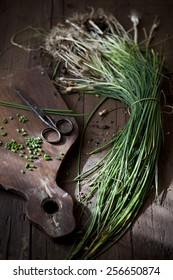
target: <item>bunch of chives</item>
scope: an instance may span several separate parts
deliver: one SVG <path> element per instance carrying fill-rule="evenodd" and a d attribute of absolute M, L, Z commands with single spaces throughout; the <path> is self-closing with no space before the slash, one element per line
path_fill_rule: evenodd
<path fill-rule="evenodd" d="M 155 187 L 158 188 L 158 157 L 163 138 L 162 119 L 160 104 L 160 87 L 162 79 L 163 58 L 148 47 L 157 23 L 153 25 L 146 44 L 141 47 L 137 42 L 137 27 L 139 19 L 136 13 L 130 17 L 133 23 L 134 39 L 124 29 L 114 17 L 106 16 L 103 12 L 97 19 L 95 14 L 87 18 L 79 15 L 78 24 L 76 18 L 67 21 L 68 25 L 54 27 L 46 41 L 46 49 L 57 59 L 61 58 L 69 69 L 74 78 L 60 78 L 66 86 L 70 84 L 68 92 L 77 91 L 83 93 L 97 94 L 120 101 L 129 107 L 130 117 L 124 128 L 113 138 L 111 148 L 100 162 L 86 173 L 79 175 L 77 179 L 81 180 L 88 175 L 88 184 L 90 184 L 91 191 L 85 199 L 81 198 L 80 202 L 86 206 L 92 195 L 96 194 L 96 199 L 89 225 L 70 253 L 69 259 L 94 259 L 120 238 L 132 224 L 151 189 L 155 179 Z M 100 26 L 104 27 L 104 31 Z"/>

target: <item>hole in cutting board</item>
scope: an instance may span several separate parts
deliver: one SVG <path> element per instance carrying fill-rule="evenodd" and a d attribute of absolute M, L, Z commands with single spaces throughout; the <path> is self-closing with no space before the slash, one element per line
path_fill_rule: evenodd
<path fill-rule="evenodd" d="M 49 214 L 53 214 L 57 212 L 58 212 L 59 208 L 59 207 L 56 201 L 55 200 L 50 198 L 51 199 L 47 198 L 49 199 L 45 199 L 42 203 L 42 207 L 45 212 Z"/>

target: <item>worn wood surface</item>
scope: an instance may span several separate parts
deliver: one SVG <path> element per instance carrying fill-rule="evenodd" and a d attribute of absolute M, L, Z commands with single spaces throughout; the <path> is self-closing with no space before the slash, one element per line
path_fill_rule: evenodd
<path fill-rule="evenodd" d="M 171 73 L 173 70 L 172 39 L 173 33 L 172 29 L 173 23 L 173 0 L 145 0 L 147 1 L 135 0 L 129 1 L 125 0 L 107 1 L 97 0 L 93 1 L 89 0 L 80 1 L 60 0 L 34 0 L 26 1 L 18 0 L 14 1 L 10 0 L 1 0 L 0 11 L 0 32 L 1 36 L 0 49 L 1 53 L 0 60 L 0 73 L 1 77 L 11 73 L 16 73 L 43 63 L 47 65 L 39 50 L 28 52 L 11 45 L 10 40 L 13 35 L 30 25 L 48 29 L 58 22 L 71 15 L 75 12 L 85 12 L 87 8 L 92 6 L 96 8 L 101 7 L 106 11 L 114 14 L 126 28 L 130 28 L 131 24 L 128 16 L 133 9 L 137 10 L 141 15 L 141 38 L 142 36 L 142 27 L 145 26 L 148 32 L 156 14 L 160 20 L 160 24 L 157 34 L 153 43 L 158 50 L 162 50 L 165 56 L 166 63 Z M 124 235 L 122 239 L 101 256 L 98 259 L 173 259 L 173 237 L 172 233 L 173 215 L 173 187 L 172 183 L 173 173 L 172 169 L 173 163 L 173 116 L 163 113 L 165 142 L 160 157 L 159 180 L 159 198 L 155 202 L 154 195 L 154 190 L 141 210 L 132 228 Z M 64 259 L 71 247 L 71 243 L 70 238 L 61 240 L 52 240 L 44 233 L 30 223 L 26 217 L 25 212 L 25 200 L 14 194 L 13 195 L 1 189 L 0 194 L 0 259 Z M 121 128 L 125 124 L 127 117 L 123 108 L 121 110 L 113 111 L 104 120 L 104 125 L 108 125 L 110 129 L 103 129 L 103 123 L 98 114 L 95 115 L 86 132 L 82 156 L 82 163 L 85 164 L 88 159 L 88 152 L 110 138 L 117 128 Z M 64 97 L 66 104 L 76 112 L 90 112 L 98 102 L 98 98 L 89 96 L 81 96 L 75 95 L 68 97 Z M 68 181 L 62 186 L 73 194 L 75 189 L 75 184 L 69 182 L 77 174 L 77 146 L 75 151 L 68 158 L 68 164 L 62 167 L 59 177 L 63 181 L 68 170 Z M 165 93 L 167 97 L 169 104 L 172 105 L 173 86 L 171 78 L 170 78 L 165 89 Z M 109 100 L 107 104 L 104 104 L 103 108 L 114 108 L 120 105 Z M 26 43 L 35 48 L 39 45 L 27 37 L 23 35 Z M 76 117 L 76 120 L 81 128 L 87 117 Z"/>
<path fill-rule="evenodd" d="M 58 170 L 63 163 L 68 152 L 75 142 L 78 135 L 78 128 L 74 118 L 68 117 L 73 126 L 72 132 L 68 135 L 62 135 L 61 141 L 56 144 L 51 144 L 45 141 L 41 144 L 41 155 L 29 162 L 25 157 L 30 157 L 26 141 L 28 137 L 41 138 L 41 131 L 45 128 L 45 124 L 31 111 L 26 112 L 13 108 L 2 107 L 0 113 L 0 120 L 6 119 L 7 123 L 1 123 L 1 133 L 5 132 L 8 135 L 0 137 L 2 142 L 0 153 L 1 168 L 0 169 L 0 184 L 7 190 L 12 190 L 21 193 L 27 200 L 26 213 L 29 219 L 46 231 L 46 233 L 52 237 L 58 237 L 68 234 L 74 230 L 75 222 L 73 215 L 73 201 L 70 195 L 64 190 L 59 187 L 56 181 Z M 23 102 L 15 90 L 16 85 L 23 90 L 42 108 L 55 108 L 61 110 L 67 110 L 68 109 L 59 93 L 55 88 L 42 67 L 38 67 L 30 70 L 26 70 L 13 75 L 11 74 L 1 79 L 0 92 L 0 99 L 6 102 L 22 104 Z M 22 144 L 24 148 L 22 150 L 25 154 L 20 154 L 20 150 L 13 152 L 5 148 L 5 143 L 10 143 L 12 138 L 18 143 Z M 52 116 L 53 121 L 62 121 L 64 116 Z M 23 116 L 23 112 L 28 121 L 25 123 L 21 122 L 19 116 Z M 33 170 L 26 169 L 26 164 L 34 164 Z M 51 160 L 45 161 L 44 158 L 45 153 L 50 156 Z M 51 138 L 58 139 L 57 134 L 51 133 Z M 28 135 L 22 136 L 22 129 Z"/>

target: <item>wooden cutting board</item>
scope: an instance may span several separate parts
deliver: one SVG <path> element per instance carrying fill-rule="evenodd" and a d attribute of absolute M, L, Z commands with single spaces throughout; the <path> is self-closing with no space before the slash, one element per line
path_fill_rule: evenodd
<path fill-rule="evenodd" d="M 74 118 L 67 117 L 73 122 L 74 128 L 71 134 L 63 137 L 61 142 L 55 145 L 52 145 L 43 140 L 41 154 L 33 163 L 36 167 L 31 171 L 25 167 L 28 161 L 24 156 L 29 156 L 26 144 L 26 136 L 22 136 L 21 132 L 17 131 L 25 130 L 29 137 L 41 137 L 40 131 L 47 126 L 38 118 L 34 112 L 0 106 L 0 140 L 3 142 L 0 148 L 0 186 L 9 191 L 14 191 L 23 195 L 27 199 L 26 208 L 26 213 L 28 218 L 42 228 L 46 233 L 52 237 L 58 237 L 69 234 L 75 228 L 75 221 L 73 215 L 73 202 L 71 196 L 57 185 L 56 181 L 57 173 L 67 153 L 77 139 L 78 133 L 78 127 Z M 40 66 L 36 68 L 5 77 L 1 79 L 0 88 L 0 100 L 20 104 L 24 104 L 13 87 L 17 85 L 25 91 L 43 108 L 68 109 L 65 103 L 45 72 Z M 25 154 L 22 157 L 19 151 L 13 152 L 5 148 L 5 144 L 11 141 L 12 138 L 16 142 L 24 145 L 24 150 Z M 28 121 L 25 123 L 21 123 L 19 115 L 27 117 Z M 45 161 L 43 155 L 45 154 L 51 155 L 52 160 Z M 52 116 L 54 120 L 59 120 L 64 116 Z M 8 120 L 7 124 L 2 123 L 4 118 Z M 5 136 L 1 135 L 4 131 L 8 134 Z"/>

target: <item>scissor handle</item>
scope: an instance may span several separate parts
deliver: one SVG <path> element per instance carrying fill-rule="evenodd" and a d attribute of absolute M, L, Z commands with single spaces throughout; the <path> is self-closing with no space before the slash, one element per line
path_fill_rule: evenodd
<path fill-rule="evenodd" d="M 60 142 L 61 140 L 61 134 L 59 130 L 55 128 L 51 127 L 49 127 L 44 129 L 43 129 L 41 133 L 42 138 L 47 142 L 51 144 L 56 144 Z M 53 133 L 53 139 L 51 136 Z"/>
<path fill-rule="evenodd" d="M 64 118 L 59 120 L 56 122 L 56 127 L 59 132 L 63 135 L 68 135 L 72 132 L 73 128 L 73 123 L 68 119 Z"/>
<path fill-rule="evenodd" d="M 72 132 L 73 128 L 73 123 L 68 119 L 61 119 L 57 121 L 55 125 L 57 127 L 51 127 L 53 126 L 43 129 L 41 133 L 43 139 L 49 143 L 52 144 L 56 144 L 60 142 L 62 137 L 62 135 L 68 135 Z"/>

